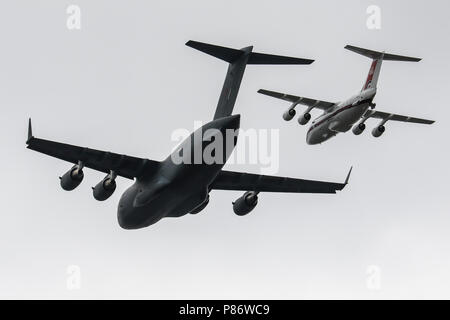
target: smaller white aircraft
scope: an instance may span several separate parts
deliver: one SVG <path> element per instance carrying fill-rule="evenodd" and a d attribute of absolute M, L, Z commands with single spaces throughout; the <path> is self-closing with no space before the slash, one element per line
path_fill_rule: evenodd
<path fill-rule="evenodd" d="M 300 104 L 307 106 L 307 109 L 298 119 L 299 124 L 306 125 L 311 118 L 310 110 L 317 109 L 323 110 L 323 114 L 314 120 L 307 133 L 306 142 L 311 145 L 319 144 L 326 141 L 340 133 L 349 131 L 355 123 L 359 122 L 352 130 L 355 135 L 359 135 L 364 131 L 366 127 L 365 123 L 367 119 L 372 118 L 382 119 L 381 122 L 373 129 L 372 134 L 375 137 L 379 137 L 385 132 L 385 125 L 387 121 L 397 121 L 424 124 L 433 124 L 434 121 L 416 118 L 378 111 L 373 110 L 376 105 L 373 100 L 377 92 L 377 84 L 383 60 L 418 62 L 422 59 L 389 54 L 370 50 L 348 45 L 344 48 L 370 58 L 373 60 L 367 79 L 361 91 L 361 92 L 342 102 L 337 103 L 324 101 L 291 95 L 261 89 L 257 92 L 293 103 L 283 115 L 284 120 L 289 121 L 293 119 L 296 113 L 295 107 Z"/>

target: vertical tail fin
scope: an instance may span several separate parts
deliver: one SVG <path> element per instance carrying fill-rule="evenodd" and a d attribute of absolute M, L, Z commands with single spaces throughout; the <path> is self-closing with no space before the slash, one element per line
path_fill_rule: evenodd
<path fill-rule="evenodd" d="M 242 80 L 245 70 L 247 64 L 261 64 L 292 65 L 311 64 L 313 60 L 271 55 L 252 52 L 253 47 L 247 47 L 239 50 L 193 41 L 188 41 L 186 45 L 203 52 L 225 61 L 229 63 L 229 66 L 223 87 L 215 113 L 214 119 L 216 119 L 228 116 L 232 114 Z"/>
<path fill-rule="evenodd" d="M 419 58 L 409 57 L 385 53 L 357 47 L 348 45 L 344 48 L 346 49 L 359 54 L 373 59 L 372 65 L 370 69 L 368 77 L 362 90 L 365 90 L 371 88 L 376 88 L 383 60 L 395 61 L 418 62 L 422 60 Z"/>
<path fill-rule="evenodd" d="M 377 84 L 379 77 L 383 60 L 382 59 L 374 59 L 371 66 L 370 70 L 365 83 L 362 89 L 362 91 L 372 88 L 377 88 Z"/>

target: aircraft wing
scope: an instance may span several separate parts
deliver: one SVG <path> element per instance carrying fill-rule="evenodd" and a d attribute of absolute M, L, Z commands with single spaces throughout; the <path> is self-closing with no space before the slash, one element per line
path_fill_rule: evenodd
<path fill-rule="evenodd" d="M 32 135 L 31 122 L 30 119 L 28 133 L 27 148 L 75 164 L 81 161 L 85 167 L 106 173 L 110 173 L 112 169 L 118 175 L 130 179 L 138 177 L 149 170 L 155 169 L 159 166 L 159 162 L 147 159 L 138 158 L 114 153 L 91 149 L 57 142 L 36 138 Z"/>
<path fill-rule="evenodd" d="M 263 89 L 258 90 L 258 94 L 259 93 L 276 98 L 287 101 L 292 103 L 296 103 L 310 107 L 313 107 L 325 111 L 333 107 L 336 103 L 318 100 L 309 98 L 296 96 L 267 90 Z"/>
<path fill-rule="evenodd" d="M 406 116 L 395 114 L 378 111 L 368 110 L 364 116 L 364 117 L 369 118 L 384 119 L 382 120 L 396 121 L 413 123 L 424 124 L 432 124 L 436 121 L 417 118 Z"/>
<path fill-rule="evenodd" d="M 301 193 L 325 193 L 327 194 L 334 193 L 343 189 L 348 183 L 351 171 L 351 168 L 344 183 L 337 183 L 288 178 L 262 175 L 225 171 L 221 171 L 211 186 L 212 189 L 221 190 L 252 191 L 263 192 Z"/>

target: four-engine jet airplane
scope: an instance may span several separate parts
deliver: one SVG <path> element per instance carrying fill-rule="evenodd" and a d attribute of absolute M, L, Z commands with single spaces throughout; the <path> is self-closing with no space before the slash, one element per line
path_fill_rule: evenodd
<path fill-rule="evenodd" d="M 373 110 L 376 105 L 373 100 L 377 92 L 377 84 L 383 60 L 419 62 L 421 59 L 390 54 L 370 50 L 348 45 L 344 48 L 370 58 L 373 60 L 367 79 L 361 91 L 357 94 L 342 102 L 329 102 L 286 94 L 260 89 L 259 93 L 281 99 L 293 103 L 283 115 L 283 119 L 289 121 L 293 119 L 296 113 L 295 107 L 299 104 L 307 106 L 307 110 L 299 117 L 298 121 L 300 125 L 306 125 L 311 119 L 311 110 L 316 109 L 322 110 L 323 114 L 313 121 L 307 133 L 306 142 L 311 145 L 319 144 L 326 141 L 340 133 L 349 131 L 356 122 L 360 121 L 352 130 L 355 135 L 359 135 L 364 131 L 366 127 L 365 123 L 367 119 L 372 118 L 381 119 L 381 122 L 373 129 L 372 134 L 375 137 L 380 137 L 385 131 L 385 125 L 387 121 L 397 121 L 424 124 L 431 124 L 435 121 L 416 118 L 378 111 Z"/>
<path fill-rule="evenodd" d="M 270 55 L 252 52 L 252 46 L 238 50 L 193 41 L 189 41 L 186 45 L 230 63 L 229 67 L 213 120 L 197 130 L 188 138 L 164 161 L 156 161 L 85 148 L 36 138 L 32 135 L 31 119 L 29 123 L 27 146 L 33 150 L 73 163 L 73 167 L 59 179 L 63 190 L 74 190 L 84 178 L 83 168 L 86 167 L 106 173 L 106 177 L 93 188 L 93 196 L 100 201 L 108 199 L 116 189 L 115 178 L 119 176 L 134 180 L 134 184 L 125 191 L 120 200 L 118 208 L 118 222 L 124 229 L 135 229 L 147 227 L 166 217 L 180 217 L 189 213 L 194 214 L 204 209 L 209 201 L 209 192 L 216 189 L 245 191 L 244 195 L 232 204 L 236 215 L 246 215 L 257 206 L 259 192 L 312 193 L 333 193 L 344 188 L 348 181 L 350 173 L 344 183 L 336 183 L 277 177 L 227 171 L 221 170 L 236 144 L 237 140 L 233 139 L 231 148 L 226 148 L 223 157 L 223 161 L 195 163 L 175 163 L 173 156 L 179 154 L 181 150 L 189 151 L 192 156 L 199 148 L 202 152 L 216 136 L 205 137 L 199 140 L 194 138 L 198 132 L 203 133 L 211 129 L 224 136 L 226 130 L 237 130 L 240 125 L 240 115 L 232 115 L 233 110 L 243 75 L 247 64 L 311 64 L 312 60 L 294 58 Z"/>

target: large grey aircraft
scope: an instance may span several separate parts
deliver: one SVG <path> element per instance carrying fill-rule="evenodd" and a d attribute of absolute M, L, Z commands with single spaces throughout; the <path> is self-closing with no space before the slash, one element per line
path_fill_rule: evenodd
<path fill-rule="evenodd" d="M 283 115 L 284 120 L 289 121 L 293 119 L 296 113 L 295 109 L 297 105 L 304 105 L 308 108 L 298 119 L 299 125 L 305 125 L 310 121 L 311 117 L 310 112 L 314 109 L 318 109 L 324 111 L 321 115 L 313 121 L 307 133 L 306 142 L 311 145 L 321 144 L 340 133 L 348 132 L 356 122 L 360 121 L 352 130 L 355 135 L 360 135 L 366 128 L 365 122 L 370 118 L 381 119 L 380 123 L 372 130 L 372 135 L 377 138 L 381 136 L 385 131 L 385 124 L 389 121 L 396 121 L 423 124 L 431 124 L 435 121 L 406 116 L 385 112 L 373 110 L 376 106 L 373 101 L 377 92 L 377 85 L 380 73 L 382 63 L 384 60 L 418 62 L 422 59 L 385 53 L 347 45 L 346 49 L 370 58 L 373 60 L 367 78 L 361 91 L 355 95 L 341 102 L 331 102 L 313 99 L 261 89 L 258 92 L 262 94 L 287 101 L 293 104 L 289 108 Z"/>
<path fill-rule="evenodd" d="M 172 160 L 183 150 L 188 151 L 192 155 L 198 150 L 204 151 L 215 137 L 204 138 L 199 140 L 194 138 L 199 133 L 203 134 L 209 130 L 225 136 L 227 130 L 237 130 L 240 125 L 240 115 L 232 115 L 233 110 L 244 72 L 247 64 L 289 64 L 293 65 L 310 64 L 312 60 L 270 55 L 252 52 L 252 47 L 247 47 L 239 50 L 192 41 L 185 44 L 229 63 L 229 67 L 213 120 L 192 133 L 169 157 L 162 161 L 144 159 L 65 144 L 37 138 L 33 136 L 30 118 L 28 133 L 27 148 L 73 163 L 73 167 L 60 178 L 61 187 L 66 191 L 74 190 L 83 180 L 85 167 L 107 173 L 106 177 L 93 188 L 93 197 L 100 201 L 108 199 L 116 189 L 116 177 L 120 176 L 134 181 L 133 185 L 126 190 L 121 197 L 117 213 L 119 225 L 125 229 L 135 229 L 147 227 L 166 217 L 180 217 L 189 213 L 195 214 L 203 210 L 209 202 L 209 194 L 211 190 L 236 190 L 246 192 L 232 204 L 236 215 L 247 215 L 257 206 L 259 192 L 310 193 L 333 193 L 344 188 L 348 181 L 350 173 L 344 183 L 336 183 L 277 177 L 227 171 L 221 170 L 237 142 L 234 138 L 230 148 L 223 148 L 223 161 L 194 163 L 187 162 L 177 163 Z"/>

